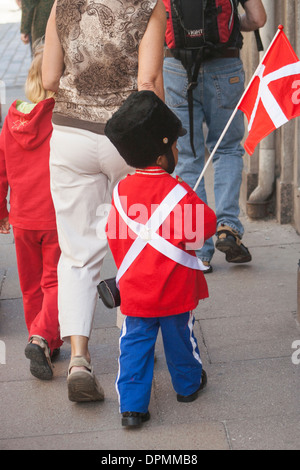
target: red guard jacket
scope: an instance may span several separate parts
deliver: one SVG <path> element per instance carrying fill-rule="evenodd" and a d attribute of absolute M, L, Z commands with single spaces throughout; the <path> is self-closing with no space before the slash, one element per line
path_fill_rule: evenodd
<path fill-rule="evenodd" d="M 121 297 L 121 310 L 123 314 L 128 316 L 155 317 L 179 314 L 192 310 L 198 305 L 199 300 L 208 297 L 208 288 L 203 272 L 177 263 L 154 248 L 148 242 L 119 280 L 119 285 Z M 187 250 L 187 245 L 193 244 L 195 249 L 201 248 L 204 241 L 214 235 L 216 230 L 216 215 L 196 194 L 190 187 L 179 179 L 175 179 L 159 167 L 149 168 L 137 171 L 120 182 L 117 189 L 123 209 L 130 218 L 145 225 L 149 218 L 171 190 L 179 183 L 186 191 L 185 195 L 158 229 L 157 233 L 181 250 L 196 258 L 195 250 Z M 117 267 L 119 269 L 125 256 L 138 236 L 126 224 L 118 211 L 113 197 L 112 205 L 106 229 L 109 245 Z"/>

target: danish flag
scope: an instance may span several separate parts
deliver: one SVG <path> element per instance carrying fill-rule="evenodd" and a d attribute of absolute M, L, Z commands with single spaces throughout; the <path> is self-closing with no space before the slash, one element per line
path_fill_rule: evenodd
<path fill-rule="evenodd" d="M 262 61 L 258 67 L 247 89 L 242 97 L 238 107 L 247 116 L 248 124 L 248 136 L 244 144 L 246 151 L 252 156 L 256 146 L 259 142 L 273 131 L 292 119 L 300 115 L 300 62 L 288 39 L 283 31 L 283 26 L 279 26 L 277 33 L 274 38 Z"/>

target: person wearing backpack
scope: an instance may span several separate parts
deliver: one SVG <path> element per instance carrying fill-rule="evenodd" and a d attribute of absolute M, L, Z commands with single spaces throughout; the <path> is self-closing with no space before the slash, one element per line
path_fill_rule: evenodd
<path fill-rule="evenodd" d="M 186 183 L 194 187 L 205 163 L 205 145 L 211 153 L 244 91 L 244 72 L 240 54 L 243 43 L 242 31 L 256 31 L 266 23 L 266 14 L 262 0 L 164 0 L 167 13 L 166 45 L 164 65 L 165 102 L 179 118 L 189 132 L 178 142 L 179 158 L 175 173 L 183 178 Z M 233 263 L 243 263 L 251 261 L 251 254 L 241 241 L 244 231 L 243 225 L 239 219 L 239 200 L 242 177 L 244 149 L 241 144 L 244 134 L 244 115 L 239 110 L 213 158 L 214 176 L 215 210 L 217 217 L 217 239 L 215 247 L 212 238 L 206 241 L 203 247 L 196 254 L 208 268 L 208 272 L 212 271 L 211 260 L 216 248 L 226 254 L 226 261 Z M 203 178 L 197 190 L 198 195 L 205 203 L 207 200 Z M 237 10 L 240 3 L 245 12 L 241 16 Z M 207 127 L 207 135 L 205 140 L 203 130 L 204 122 Z"/>

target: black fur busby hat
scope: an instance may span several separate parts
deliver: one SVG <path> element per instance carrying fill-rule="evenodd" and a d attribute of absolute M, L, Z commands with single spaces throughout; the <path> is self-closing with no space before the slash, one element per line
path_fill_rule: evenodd
<path fill-rule="evenodd" d="M 106 135 L 118 150 L 120 154 L 129 165 L 136 168 L 142 168 L 149 166 L 155 162 L 158 156 L 168 154 L 172 145 L 178 137 L 186 134 L 186 130 L 182 127 L 182 123 L 177 117 L 159 97 L 154 92 L 145 90 L 131 94 L 119 109 L 106 124 L 105 131 Z"/>

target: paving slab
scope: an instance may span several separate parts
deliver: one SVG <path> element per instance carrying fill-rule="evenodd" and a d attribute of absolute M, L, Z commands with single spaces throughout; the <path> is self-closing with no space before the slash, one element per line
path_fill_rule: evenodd
<path fill-rule="evenodd" d="M 44 438 L 38 436 L 34 438 L 36 450 L 69 450 L 73 449 L 80 450 L 116 450 L 119 452 L 113 455 L 122 455 L 120 451 L 124 450 L 129 451 L 145 451 L 145 457 L 141 457 L 138 453 L 136 459 L 142 459 L 144 465 L 153 463 L 153 455 L 147 453 L 151 451 L 156 452 L 160 450 L 165 451 L 167 455 L 171 450 L 178 451 L 183 451 L 190 450 L 192 456 L 196 448 L 197 451 L 206 450 L 229 450 L 225 428 L 222 424 L 211 422 L 200 421 L 198 424 L 183 424 L 176 427 L 172 426 L 156 425 L 150 427 L 146 424 L 142 430 L 126 431 L 122 431 L 115 429 L 102 430 L 90 432 L 71 432 L 64 434 L 57 434 L 48 436 L 46 443 Z M 0 443 L 0 449 L 11 450 L 22 450 L 26 449 L 30 450 L 32 445 L 32 438 L 17 438 L 13 440 L 5 440 Z M 104 462 L 105 457 L 99 456 L 99 463 Z"/>
<path fill-rule="evenodd" d="M 206 276 L 211 297 L 200 303 L 195 312 L 196 319 L 195 328 L 204 367 L 208 374 L 208 386 L 194 403 L 184 404 L 177 402 L 165 360 L 162 341 L 159 335 L 156 347 L 156 360 L 150 407 L 151 419 L 141 430 L 125 430 L 121 427 L 117 396 L 114 383 L 118 370 L 119 330 L 116 326 L 117 311 L 108 309 L 99 301 L 97 305 L 90 345 L 92 359 L 96 374 L 104 388 L 106 397 L 103 403 L 76 404 L 68 401 L 66 380 L 70 354 L 70 344 L 64 344 L 54 369 L 54 379 L 50 382 L 41 382 L 30 374 L 28 362 L 24 355 L 27 335 L 18 277 L 13 234 L 0 236 L 0 450 L 57 450 L 79 449 L 109 451 L 169 451 L 196 452 L 203 450 L 300 450 L 300 349 L 297 345 L 300 340 L 300 327 L 297 321 L 297 266 L 300 255 L 300 237 L 291 225 L 280 225 L 274 220 L 251 221 L 241 212 L 241 219 L 245 227 L 244 242 L 253 255 L 253 261 L 244 266 L 226 263 L 223 253 L 216 252 L 213 261 L 214 272 Z M 6 103 L 2 107 L 3 117 L 13 99 L 24 98 L 24 82 L 30 62 L 30 50 L 20 43 L 19 32 L 20 13 L 14 0 L 0 0 L 0 79 L 6 83 Z M 101 274 L 102 278 L 115 276 L 117 270 L 109 252 L 104 261 Z M 212 167 L 206 174 L 209 204 L 214 207 L 212 176 Z"/>

